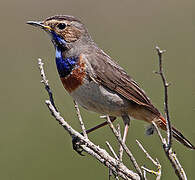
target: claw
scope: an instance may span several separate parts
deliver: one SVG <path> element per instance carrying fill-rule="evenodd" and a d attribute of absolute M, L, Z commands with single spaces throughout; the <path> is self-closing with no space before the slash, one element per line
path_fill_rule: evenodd
<path fill-rule="evenodd" d="M 86 155 L 82 154 L 83 150 L 80 146 L 82 143 L 82 142 L 78 137 L 74 136 L 72 136 L 72 142 L 73 150 L 75 150 L 79 155 L 84 156 Z"/>

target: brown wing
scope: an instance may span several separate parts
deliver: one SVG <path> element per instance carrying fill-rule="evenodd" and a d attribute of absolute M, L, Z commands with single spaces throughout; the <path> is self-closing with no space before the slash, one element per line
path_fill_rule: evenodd
<path fill-rule="evenodd" d="M 150 100 L 146 95 L 145 93 L 131 77 L 125 72 L 123 68 L 122 68 L 116 63 L 111 60 L 111 58 L 102 51 L 100 49 L 96 49 L 96 53 L 91 53 L 87 55 L 87 60 L 91 62 L 89 63 L 91 64 L 94 71 L 94 76 L 93 76 L 97 82 L 110 89 L 113 90 L 122 96 L 131 101 L 132 101 L 137 104 L 145 107 L 156 114 L 159 114 L 159 112 L 152 104 Z"/>

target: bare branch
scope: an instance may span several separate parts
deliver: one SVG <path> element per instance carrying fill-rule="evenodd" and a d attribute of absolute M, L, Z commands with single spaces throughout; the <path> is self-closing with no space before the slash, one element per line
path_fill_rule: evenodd
<path fill-rule="evenodd" d="M 162 54 L 166 52 L 165 50 L 159 50 L 161 49 L 157 46 L 156 45 L 156 50 L 158 54 L 159 58 L 159 71 L 158 73 L 161 77 L 163 83 L 164 89 L 164 98 L 165 98 L 164 102 L 164 106 L 166 118 L 167 134 L 167 145 L 166 147 L 168 152 L 171 147 L 172 141 L 172 131 L 171 124 L 169 116 L 168 101 L 168 88 L 169 84 L 167 83 L 166 78 L 163 71 L 162 60 Z"/>
<path fill-rule="evenodd" d="M 126 145 L 127 144 L 123 143 L 121 136 L 119 134 L 112 123 L 108 115 L 107 116 L 107 120 L 111 129 L 118 141 L 121 145 L 129 157 L 134 167 L 141 178 L 143 178 L 142 172 L 137 162 L 136 161 L 136 160 L 133 155 L 129 149 Z"/>
<path fill-rule="evenodd" d="M 156 158 L 156 161 L 154 160 L 144 148 L 138 140 L 136 140 L 136 142 L 144 153 L 145 153 L 147 158 L 151 160 L 154 165 L 157 166 L 157 170 L 158 168 L 157 172 L 152 170 L 150 170 L 146 168 L 143 166 L 142 167 L 143 170 L 155 175 L 156 175 L 157 179 L 156 177 L 156 180 L 160 180 L 161 176 L 161 166 L 158 160 Z"/>
<path fill-rule="evenodd" d="M 154 126 L 161 141 L 163 145 L 163 147 L 166 147 L 167 145 L 166 139 L 162 137 L 162 136 L 158 127 L 155 122 L 152 122 L 152 123 Z"/>
<path fill-rule="evenodd" d="M 136 141 L 136 142 L 142 150 L 146 155 L 147 158 L 151 160 L 154 165 L 158 167 L 158 165 L 161 169 L 161 166 L 158 161 L 155 161 L 144 148 L 141 143 L 137 140 Z"/>
<path fill-rule="evenodd" d="M 122 163 L 123 149 L 123 148 L 121 144 L 119 142 L 119 159 Z M 122 139 L 120 128 L 120 126 L 121 125 L 117 124 L 117 131 L 120 138 Z"/>
<path fill-rule="evenodd" d="M 111 180 L 112 174 L 113 176 L 111 169 L 109 169 L 109 180 Z"/>
<path fill-rule="evenodd" d="M 84 137 L 88 139 L 87 132 L 86 134 L 86 129 L 83 122 L 80 112 L 80 109 L 79 111 L 78 105 L 76 101 L 73 101 L 75 106 L 76 111 L 80 124 Z"/>
<path fill-rule="evenodd" d="M 143 174 L 144 180 L 147 180 L 146 173 L 146 172 L 143 168 Z"/>
<path fill-rule="evenodd" d="M 184 170 L 177 157 L 176 158 L 176 154 L 172 151 L 172 148 L 166 153 L 174 169 L 176 174 L 180 180 L 187 180 L 187 177 Z"/>
<path fill-rule="evenodd" d="M 40 71 L 41 79 L 42 77 L 41 83 L 43 83 L 45 87 L 45 88 L 48 93 L 50 100 L 56 111 L 58 111 L 55 105 L 53 95 L 51 90 L 47 79 L 44 71 L 43 66 L 44 64 L 40 58 L 38 60 L 38 66 Z"/>
<path fill-rule="evenodd" d="M 106 141 L 106 145 L 107 145 L 111 152 L 118 161 L 119 159 L 114 150 L 108 141 Z"/>
<path fill-rule="evenodd" d="M 165 139 L 163 138 L 162 137 L 162 136 L 159 130 L 157 125 L 153 122 L 153 124 L 161 141 L 162 142 L 164 151 L 167 157 L 171 163 L 171 164 L 174 169 L 176 174 L 180 180 L 187 180 L 187 177 L 184 170 L 176 156 L 176 155 L 172 150 L 172 148 L 168 149 L 170 150 L 168 152 L 166 147 L 167 145 L 167 144 Z"/>
<path fill-rule="evenodd" d="M 175 172 L 179 179 L 184 180 L 188 179 L 187 178 L 185 172 L 183 168 L 179 162 L 179 161 L 177 158 L 175 152 L 174 154 L 171 147 L 172 143 L 172 130 L 169 116 L 168 101 L 168 88 L 169 84 L 167 82 L 163 71 L 162 62 L 162 54 L 166 51 L 164 50 L 159 50 L 161 49 L 157 46 L 156 45 L 156 50 L 158 54 L 159 58 L 159 70 L 158 75 L 159 73 L 163 82 L 164 88 L 164 92 L 165 100 L 164 102 L 165 106 L 166 122 L 167 130 L 167 141 L 163 138 L 156 124 L 153 121 L 153 124 L 156 129 L 160 139 L 163 145 L 163 148 L 165 153 L 167 157 L 171 163 L 173 168 L 174 168 Z"/>
<path fill-rule="evenodd" d="M 141 168 L 145 171 L 156 176 L 156 180 L 160 180 L 161 176 L 161 174 L 159 174 L 159 173 L 149 169 L 143 166 Z"/>
<path fill-rule="evenodd" d="M 119 159 L 114 150 L 108 141 L 106 141 L 106 145 L 107 145 L 111 152 L 114 156 L 116 160 L 117 160 L 120 164 Z M 109 180 L 112 175 L 113 174 L 111 170 L 109 168 Z M 114 174 L 115 178 L 115 179 L 119 180 L 118 176 Z"/>

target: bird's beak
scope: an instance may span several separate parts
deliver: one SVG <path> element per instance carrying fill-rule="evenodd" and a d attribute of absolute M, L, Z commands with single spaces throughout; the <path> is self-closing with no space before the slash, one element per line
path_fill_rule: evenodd
<path fill-rule="evenodd" d="M 47 30 L 51 31 L 52 29 L 50 26 L 44 25 L 45 24 L 41 21 L 27 21 L 27 24 L 37 27 L 39 27 L 45 30 Z"/>

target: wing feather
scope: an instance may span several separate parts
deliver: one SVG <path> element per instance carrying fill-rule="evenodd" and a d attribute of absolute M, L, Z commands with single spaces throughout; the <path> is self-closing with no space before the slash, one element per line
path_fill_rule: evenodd
<path fill-rule="evenodd" d="M 119 66 L 118 64 L 111 60 L 112 59 L 101 50 L 97 49 L 95 54 L 91 53 L 86 56 L 87 59 L 90 63 L 93 69 L 94 73 L 94 77 L 93 77 L 97 82 L 106 87 L 116 92 L 127 99 L 139 105 L 144 106 L 149 110 L 155 113 L 155 114 L 159 114 L 159 112 L 152 104 L 150 100 L 146 95 L 145 93 L 131 77 L 126 73 L 124 69 Z"/>

